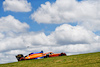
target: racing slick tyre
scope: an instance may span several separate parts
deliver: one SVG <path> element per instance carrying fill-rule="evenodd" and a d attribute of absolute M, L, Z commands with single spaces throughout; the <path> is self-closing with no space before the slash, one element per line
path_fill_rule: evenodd
<path fill-rule="evenodd" d="M 18 61 L 21 61 L 22 56 L 24 59 L 24 56 L 22 54 L 18 54 L 16 57 Z"/>

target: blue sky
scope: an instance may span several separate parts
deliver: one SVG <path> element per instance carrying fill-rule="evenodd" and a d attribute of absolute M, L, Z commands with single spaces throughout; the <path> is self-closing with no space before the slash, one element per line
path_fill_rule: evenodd
<path fill-rule="evenodd" d="M 35 21 L 30 18 L 30 15 L 35 11 L 42 5 L 40 4 L 45 4 L 45 2 L 50 1 L 48 2 L 53 3 L 57 0 L 42 0 L 44 1 L 38 0 L 39 1 L 35 0 L 31 1 L 32 0 L 28 0 L 28 2 L 31 2 L 32 10 L 28 12 L 16 12 L 8 11 L 4 11 L 2 2 L 5 0 L 1 0 L 0 5 L 1 6 L 0 9 L 0 17 L 5 16 L 11 15 L 15 17 L 17 19 L 22 22 L 26 22 L 30 27 L 29 31 L 36 31 L 36 32 L 40 31 L 44 31 L 47 36 L 48 34 L 49 36 L 50 32 L 54 31 L 57 26 L 62 25 L 60 24 L 45 24 L 43 23 L 39 24 Z M 77 21 L 76 23 L 69 23 L 69 24 L 74 26 L 77 25 Z M 83 0 L 76 0 L 80 2 L 81 1 Z M 98 35 L 98 32 L 97 33 Z"/>
<path fill-rule="evenodd" d="M 28 0 L 28 2 L 31 2 L 32 10 L 29 12 L 16 12 L 8 11 L 4 11 L 2 2 L 5 0 L 0 0 L 0 7 L 1 5 L 0 10 L 0 17 L 5 16 L 11 15 L 14 16 L 14 17 L 22 22 L 26 22 L 30 27 L 29 31 L 37 31 L 38 32 L 39 31 L 43 31 L 48 35 L 50 31 L 54 31 L 56 27 L 60 25 L 61 24 L 41 24 L 43 23 L 39 24 L 31 19 L 30 16 L 31 14 L 39 8 L 41 4 L 45 4 L 45 2 L 49 1 L 49 2 L 53 3 L 57 0 L 42 0 L 44 1 L 39 0 L 35 0 L 31 1 L 33 0 Z"/>
<path fill-rule="evenodd" d="M 50 1 L 48 2 L 53 3 L 57 0 L 42 0 L 44 1 L 38 0 L 39 1 L 35 0 L 31 1 L 32 0 L 28 0 L 28 2 L 31 2 L 32 10 L 28 12 L 16 12 L 8 11 L 4 11 L 2 3 L 4 0 L 1 0 L 0 4 L 1 2 L 0 7 L 1 5 L 0 10 L 0 14 L 1 12 L 0 17 L 5 16 L 11 15 L 15 17 L 17 19 L 22 22 L 26 22 L 30 27 L 29 31 L 36 31 L 36 32 L 40 31 L 44 31 L 47 36 L 48 34 L 49 36 L 50 32 L 54 31 L 57 26 L 62 25 L 60 24 L 42 24 L 44 23 L 39 24 L 35 21 L 30 18 L 30 15 L 35 11 L 42 5 L 40 4 L 45 4 L 45 2 Z M 73 25 L 73 26 L 77 24 L 78 23 L 68 23 L 72 25 Z M 77 0 L 80 1 L 82 0 Z"/>
<path fill-rule="evenodd" d="M 94 1 L 94 0 L 53 0 L 0 0 L 0 47 L 0 64 L 5 63 L 13 62 L 17 62 L 15 55 L 20 54 L 26 55 L 31 52 L 35 52 L 43 50 L 44 52 L 48 52 L 51 51 L 57 53 L 64 52 L 68 55 L 79 54 L 83 53 L 98 52 L 100 51 L 100 18 L 100 4 L 99 6 L 100 1 L 98 0 Z"/>

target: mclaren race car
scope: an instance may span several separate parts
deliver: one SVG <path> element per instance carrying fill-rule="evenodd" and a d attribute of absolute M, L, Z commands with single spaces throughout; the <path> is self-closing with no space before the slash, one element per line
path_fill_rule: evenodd
<path fill-rule="evenodd" d="M 39 52 L 37 52 L 31 53 L 25 56 L 24 56 L 21 54 L 16 55 L 17 60 L 20 61 L 24 60 L 37 59 L 45 58 L 52 57 L 62 56 L 66 56 L 66 54 L 64 53 L 55 53 L 51 52 L 43 53 L 43 51 Z"/>

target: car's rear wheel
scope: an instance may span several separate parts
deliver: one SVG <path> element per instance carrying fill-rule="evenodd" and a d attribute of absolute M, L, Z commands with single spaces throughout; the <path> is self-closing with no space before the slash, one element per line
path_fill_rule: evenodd
<path fill-rule="evenodd" d="M 22 54 L 18 54 L 16 57 L 18 61 L 21 61 L 22 56 L 24 59 L 24 56 Z"/>

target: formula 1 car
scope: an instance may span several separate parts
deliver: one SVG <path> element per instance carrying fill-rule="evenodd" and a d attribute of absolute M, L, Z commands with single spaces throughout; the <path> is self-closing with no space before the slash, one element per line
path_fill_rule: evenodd
<path fill-rule="evenodd" d="M 16 57 L 18 61 L 27 60 L 34 59 L 38 59 L 51 57 L 63 56 L 67 56 L 66 55 L 65 53 L 56 53 L 56 54 L 52 52 L 43 53 L 43 51 L 39 52 L 36 52 L 28 54 L 30 55 L 23 56 L 22 54 L 18 54 Z"/>

